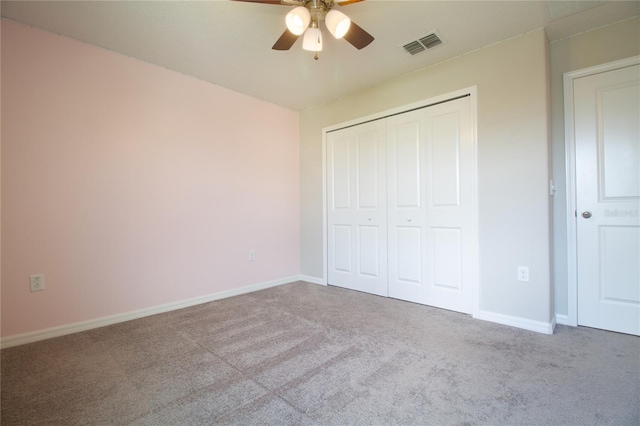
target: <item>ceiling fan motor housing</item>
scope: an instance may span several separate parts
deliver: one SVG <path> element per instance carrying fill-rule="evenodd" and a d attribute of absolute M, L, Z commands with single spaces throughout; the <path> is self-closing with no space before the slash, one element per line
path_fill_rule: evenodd
<path fill-rule="evenodd" d="M 277 4 L 300 7 L 304 7 L 308 12 L 307 17 L 298 16 L 293 26 L 287 23 L 287 28 L 273 46 L 272 50 L 289 50 L 298 38 L 307 28 L 319 29 L 319 22 L 324 20 L 330 33 L 337 38 L 342 38 L 359 50 L 367 46 L 373 41 L 374 37 L 353 22 L 341 12 L 332 9 L 337 3 L 342 6 L 357 3 L 365 0 L 249 0 L 234 0 L 246 2 L 269 4 Z M 320 50 L 322 36 L 318 36 L 315 51 Z M 296 14 L 295 8 L 288 14 Z M 327 20 L 328 13 L 330 18 Z"/>

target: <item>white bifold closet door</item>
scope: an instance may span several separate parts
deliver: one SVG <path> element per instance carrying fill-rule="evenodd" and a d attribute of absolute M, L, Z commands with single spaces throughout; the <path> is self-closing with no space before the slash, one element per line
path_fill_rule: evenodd
<path fill-rule="evenodd" d="M 468 97 L 387 118 L 388 210 L 388 280 L 389 296 L 396 298 L 467 313 L 472 313 L 473 293 L 473 211 L 472 207 L 473 135 Z"/>
<path fill-rule="evenodd" d="M 385 119 L 332 132 L 327 135 L 328 177 L 328 242 L 328 284 L 335 285 L 471 314 L 473 299 L 474 220 L 473 201 L 473 130 L 469 96 L 455 100 L 389 117 Z M 375 291 L 368 290 L 364 284 L 373 274 L 375 270 Z M 368 224 L 369 239 L 361 238 L 362 232 Z M 368 146 L 368 150 L 362 150 L 361 145 Z M 378 176 L 369 175 L 375 170 Z M 365 268 L 361 265 L 377 265 Z"/>
<path fill-rule="evenodd" d="M 327 134 L 328 218 L 328 257 L 329 283 L 334 285 L 384 296 L 388 296 L 387 275 L 387 237 L 385 129 L 384 120 L 378 120 Z"/>

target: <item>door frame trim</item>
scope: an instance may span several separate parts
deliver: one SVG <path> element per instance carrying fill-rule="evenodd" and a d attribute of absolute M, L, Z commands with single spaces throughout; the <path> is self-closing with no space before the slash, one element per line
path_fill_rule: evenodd
<path fill-rule="evenodd" d="M 477 128 L 477 85 L 469 87 L 421 100 L 416 102 L 383 111 L 326 127 L 322 128 L 322 225 L 323 229 L 322 248 L 322 256 L 323 264 L 321 284 L 328 285 L 328 231 L 327 222 L 328 218 L 327 189 L 327 133 L 344 128 L 402 113 L 417 109 L 452 100 L 468 95 L 470 99 L 470 108 L 472 123 L 472 169 L 471 173 L 472 183 L 472 212 L 473 218 L 472 222 L 473 252 L 472 265 L 473 277 L 471 282 L 473 298 L 472 316 L 477 316 L 480 312 L 479 302 L 480 298 L 479 242 L 478 237 L 478 150 L 477 143 L 478 139 Z"/>
<path fill-rule="evenodd" d="M 640 55 L 565 73 L 563 75 L 564 97 L 565 158 L 566 182 L 566 215 L 567 237 L 567 280 L 568 294 L 567 325 L 578 326 L 578 286 L 577 273 L 578 269 L 577 248 L 577 228 L 576 171 L 576 149 L 574 129 L 575 125 L 574 112 L 574 80 L 580 78 L 640 64 Z"/>

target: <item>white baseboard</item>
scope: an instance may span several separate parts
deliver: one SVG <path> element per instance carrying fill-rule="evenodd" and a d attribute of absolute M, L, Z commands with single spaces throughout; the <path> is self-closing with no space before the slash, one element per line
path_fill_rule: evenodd
<path fill-rule="evenodd" d="M 322 285 L 326 286 L 327 284 L 326 280 L 322 279 L 324 278 L 320 278 L 304 275 L 300 275 L 299 280 L 315 284 Z"/>
<path fill-rule="evenodd" d="M 230 297 L 248 293 L 293 282 L 300 280 L 309 281 L 299 275 L 251 285 L 239 288 L 194 298 L 129 312 L 66 325 L 59 326 L 36 331 L 5 337 L 0 340 L 0 348 L 7 348 L 79 332 L 114 324 L 132 320 L 152 315 L 180 309 Z"/>
<path fill-rule="evenodd" d="M 555 317 L 556 324 L 567 325 L 568 325 L 568 315 L 561 314 L 557 314 L 556 312 Z"/>
<path fill-rule="evenodd" d="M 478 311 L 472 316 L 477 319 L 498 323 L 545 334 L 552 334 L 556 323 L 555 318 L 548 322 L 537 321 L 524 318 L 511 316 L 487 311 Z"/>
<path fill-rule="evenodd" d="M 75 333 L 128 321 L 148 316 L 180 309 L 252 292 L 298 281 L 302 281 L 327 286 L 325 279 L 304 275 L 289 277 L 251 285 L 239 288 L 185 300 L 115 315 L 45 329 L 11 336 L 3 337 L 0 341 L 0 348 L 7 348 Z M 484 311 L 478 311 L 473 316 L 474 318 L 525 329 L 546 334 L 552 334 L 556 323 L 561 324 L 567 324 L 567 315 L 556 314 L 554 319 L 548 323 Z"/>

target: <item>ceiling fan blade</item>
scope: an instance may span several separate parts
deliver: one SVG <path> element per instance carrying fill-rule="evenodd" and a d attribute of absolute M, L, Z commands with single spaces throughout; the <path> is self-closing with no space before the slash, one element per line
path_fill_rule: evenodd
<path fill-rule="evenodd" d="M 359 50 L 369 45 L 374 39 L 374 37 L 353 22 L 352 21 L 348 31 L 344 36 L 345 41 L 346 40 Z"/>
<path fill-rule="evenodd" d="M 273 50 L 289 50 L 297 40 L 299 36 L 292 33 L 287 29 L 284 32 L 272 47 Z"/>
<path fill-rule="evenodd" d="M 336 4 L 341 5 L 339 6 L 344 6 L 360 2 L 361 2 L 365 0 L 347 0 L 339 1 L 341 0 L 336 0 Z"/>
<path fill-rule="evenodd" d="M 247 2 L 254 3 L 271 4 L 280 5 L 282 4 L 280 0 L 233 0 L 231 1 Z"/>

